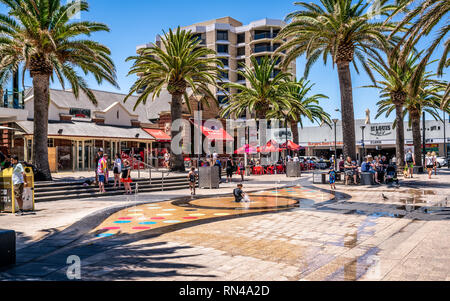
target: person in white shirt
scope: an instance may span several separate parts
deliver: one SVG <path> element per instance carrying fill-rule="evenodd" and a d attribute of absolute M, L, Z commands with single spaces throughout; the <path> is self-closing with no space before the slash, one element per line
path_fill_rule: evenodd
<path fill-rule="evenodd" d="M 23 166 L 20 162 L 19 164 L 18 156 L 13 156 L 12 158 L 13 170 L 12 179 L 14 190 L 14 195 L 15 199 L 17 202 L 19 209 L 16 215 L 19 216 L 23 215 L 23 195 L 24 187 L 27 183 L 26 180 L 25 171 Z"/>
<path fill-rule="evenodd" d="M 434 167 L 434 159 L 430 152 L 428 152 L 425 158 L 425 164 L 428 172 L 429 178 L 430 180 L 432 175 Z"/>

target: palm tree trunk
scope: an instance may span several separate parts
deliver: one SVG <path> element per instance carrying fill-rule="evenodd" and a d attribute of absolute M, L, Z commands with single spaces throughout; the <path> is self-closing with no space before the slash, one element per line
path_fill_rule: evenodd
<path fill-rule="evenodd" d="M 410 112 L 411 116 L 412 128 L 413 141 L 414 149 L 414 156 L 416 164 L 417 165 L 422 165 L 422 159 L 421 161 L 422 153 L 422 144 L 421 127 L 420 125 L 421 117 L 419 112 Z"/>
<path fill-rule="evenodd" d="M 405 143 L 404 132 L 403 109 L 403 103 L 402 105 L 396 104 L 396 149 L 397 165 L 399 168 L 403 168 L 405 164 L 404 160 L 405 156 L 404 143 Z"/>
<path fill-rule="evenodd" d="M 291 129 L 293 138 L 293 142 L 297 144 L 299 144 L 299 138 L 298 123 L 294 121 L 292 121 L 291 124 Z"/>
<path fill-rule="evenodd" d="M 176 120 L 182 119 L 182 94 L 178 93 L 174 93 L 172 96 L 171 112 L 172 126 Z M 182 153 L 178 154 L 173 153 L 174 149 L 173 145 L 171 148 L 171 171 L 177 171 L 184 172 L 185 170 L 183 155 Z M 173 139 L 182 131 L 176 130 L 172 127 L 171 134 Z"/>
<path fill-rule="evenodd" d="M 338 67 L 338 72 L 340 85 L 341 99 L 342 124 L 343 144 L 343 150 L 344 158 L 350 156 L 354 160 L 356 160 L 356 150 L 355 131 L 354 110 L 353 105 L 352 84 L 351 75 L 349 66 L 349 62 L 342 61 L 337 63 Z"/>
<path fill-rule="evenodd" d="M 45 74 L 34 74 L 33 78 L 34 100 L 34 122 L 33 153 L 34 163 L 36 167 L 42 174 L 42 180 L 47 181 L 51 181 L 52 179 L 48 158 L 48 122 L 49 100 L 49 75 Z"/>

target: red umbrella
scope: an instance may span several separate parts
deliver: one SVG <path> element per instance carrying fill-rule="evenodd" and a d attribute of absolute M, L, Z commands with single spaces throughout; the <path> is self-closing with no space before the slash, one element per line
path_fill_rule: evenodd
<path fill-rule="evenodd" d="M 266 146 L 262 147 L 261 152 L 266 153 L 274 152 L 278 152 L 282 150 L 279 146 L 277 142 L 273 140 L 272 140 L 268 142 Z"/>
<path fill-rule="evenodd" d="M 248 153 L 246 154 L 253 153 L 258 153 L 260 152 L 260 148 L 259 147 L 251 146 L 247 144 L 243 146 L 235 151 L 235 154 L 243 154 Z"/>
<path fill-rule="evenodd" d="M 301 149 L 305 149 L 299 145 L 295 144 L 293 141 L 289 140 L 287 143 L 287 145 L 288 149 L 292 151 L 296 151 Z M 286 148 L 286 144 L 285 142 L 282 146 L 282 148 Z"/>

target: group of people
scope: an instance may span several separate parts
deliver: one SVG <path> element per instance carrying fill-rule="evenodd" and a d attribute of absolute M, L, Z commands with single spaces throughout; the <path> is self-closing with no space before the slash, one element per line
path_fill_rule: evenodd
<path fill-rule="evenodd" d="M 341 160 L 338 165 L 338 170 L 344 173 L 345 177 L 345 185 L 349 185 L 350 179 L 352 179 L 354 184 L 357 184 L 357 180 L 360 173 L 369 173 L 373 174 L 373 179 L 376 184 L 380 184 L 387 181 L 389 179 L 394 179 L 396 182 L 396 168 L 393 168 L 393 162 L 391 165 L 386 156 L 375 156 L 369 155 L 365 157 L 360 167 L 357 162 L 350 157 L 348 157 L 344 160 Z M 334 164 L 332 164 L 330 168 L 329 174 L 329 178 L 331 189 L 336 189 L 335 186 L 337 172 L 334 168 Z"/>
<path fill-rule="evenodd" d="M 125 191 L 125 194 L 132 194 L 131 183 L 132 183 L 131 176 L 131 163 L 129 159 L 122 159 L 120 154 L 116 154 L 113 163 L 114 184 L 113 189 L 120 188 L 121 184 L 119 183 L 123 183 Z M 99 149 L 96 159 L 96 181 L 99 187 L 99 193 L 105 193 L 105 185 L 107 185 L 109 181 L 109 158 L 108 154 L 104 153 L 103 149 Z"/>

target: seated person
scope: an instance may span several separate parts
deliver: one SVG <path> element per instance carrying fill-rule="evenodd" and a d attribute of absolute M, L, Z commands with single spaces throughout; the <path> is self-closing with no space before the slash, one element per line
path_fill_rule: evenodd
<path fill-rule="evenodd" d="M 367 160 L 370 166 L 369 172 L 373 174 L 374 176 L 375 183 L 380 184 L 379 180 L 378 180 L 377 163 L 377 162 L 373 160 L 373 157 L 369 155 Z"/>
<path fill-rule="evenodd" d="M 234 189 L 233 194 L 233 195 L 235 198 L 235 202 L 238 203 L 243 202 L 241 201 L 245 198 L 245 194 L 242 189 L 243 187 L 243 185 L 242 184 L 238 184 L 236 189 Z"/>
<path fill-rule="evenodd" d="M 394 183 L 398 186 L 399 185 L 399 181 L 397 177 L 397 172 L 396 167 L 393 163 L 386 168 L 385 183 L 388 184 Z"/>
<path fill-rule="evenodd" d="M 357 168 L 356 164 L 351 159 L 351 157 L 347 157 L 344 164 L 345 178 L 345 185 L 348 185 L 348 181 L 350 177 L 353 177 L 354 183 L 355 184 L 357 184 L 357 172 L 355 172 L 355 168 Z"/>
<path fill-rule="evenodd" d="M 361 172 L 369 172 L 370 170 L 370 164 L 368 162 L 367 156 L 365 159 L 364 157 L 363 163 L 361 165 Z"/>

